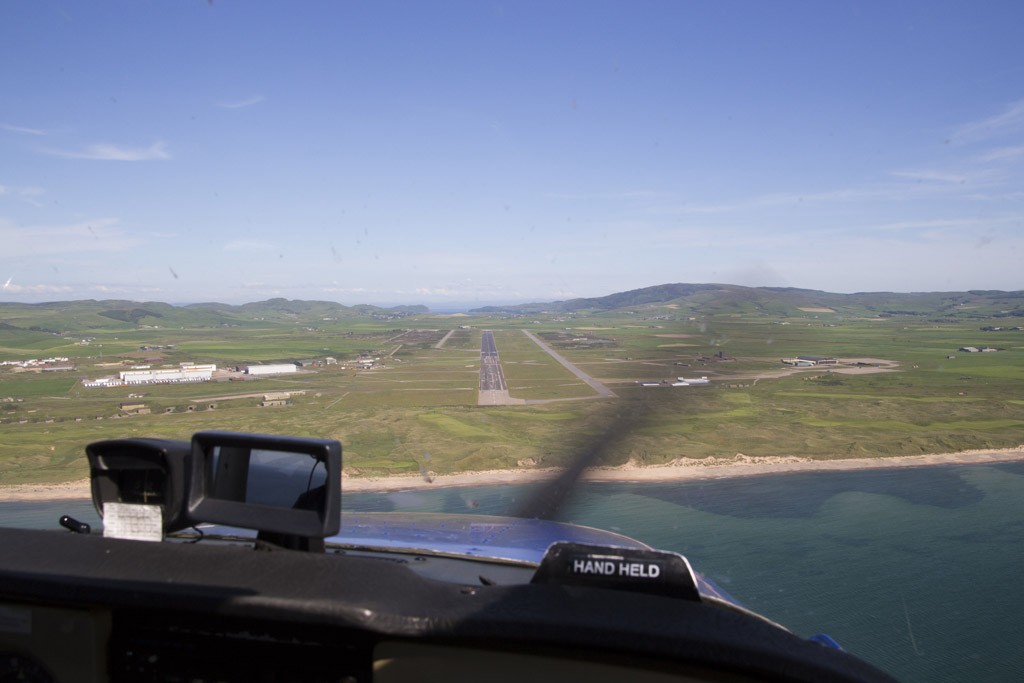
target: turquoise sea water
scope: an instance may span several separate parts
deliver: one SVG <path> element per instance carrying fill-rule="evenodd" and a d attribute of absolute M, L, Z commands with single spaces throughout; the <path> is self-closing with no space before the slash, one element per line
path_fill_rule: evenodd
<path fill-rule="evenodd" d="M 979 466 L 941 466 L 911 469 L 789 474 L 660 484 L 598 483 L 582 485 L 563 516 L 566 521 L 618 531 L 661 548 L 682 552 L 700 570 L 747 605 L 804 636 L 825 631 L 846 648 L 906 681 L 1009 681 L 1024 676 L 1024 463 Z M 345 496 L 346 509 L 505 514 L 527 490 L 527 486 L 490 486 Z M 96 524 L 91 504 L 82 500 L 45 503 L 0 503 L 0 525 L 52 528 L 62 512 Z"/>

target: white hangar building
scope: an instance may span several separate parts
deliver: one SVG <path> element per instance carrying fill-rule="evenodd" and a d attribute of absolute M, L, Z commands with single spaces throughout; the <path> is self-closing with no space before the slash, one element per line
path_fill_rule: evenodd
<path fill-rule="evenodd" d="M 248 366 L 245 370 L 246 374 L 255 376 L 260 375 L 268 375 L 294 373 L 297 371 L 297 366 L 293 363 L 287 364 L 279 364 L 257 365 Z"/>

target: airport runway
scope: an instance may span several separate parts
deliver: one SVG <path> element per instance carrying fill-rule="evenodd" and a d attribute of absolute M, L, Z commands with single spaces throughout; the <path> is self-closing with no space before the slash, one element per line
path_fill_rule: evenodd
<path fill-rule="evenodd" d="M 439 340 L 435 346 L 435 348 L 439 349 L 443 347 L 448 340 L 454 333 L 456 329 L 452 329 L 447 332 L 442 339 Z"/>
<path fill-rule="evenodd" d="M 535 335 L 526 330 L 522 330 L 524 334 L 571 372 L 595 390 L 597 395 L 590 396 L 555 399 L 516 399 L 511 397 L 504 377 L 492 331 L 486 330 L 482 333 L 481 346 L 481 360 L 478 405 L 509 405 L 542 404 L 560 401 L 568 401 L 607 398 L 613 398 L 617 395 L 604 384 L 590 376 L 555 351 Z"/>
<path fill-rule="evenodd" d="M 604 384 L 589 375 L 555 351 L 547 344 L 534 334 L 524 329 L 522 332 L 542 349 L 546 352 L 567 369 L 587 384 L 597 392 L 597 396 L 585 398 L 607 398 L 616 397 L 616 394 Z"/>
<path fill-rule="evenodd" d="M 482 332 L 480 376 L 478 405 L 508 405 L 514 403 L 523 403 L 510 398 L 507 384 L 504 377 L 492 331 L 486 330 Z"/>

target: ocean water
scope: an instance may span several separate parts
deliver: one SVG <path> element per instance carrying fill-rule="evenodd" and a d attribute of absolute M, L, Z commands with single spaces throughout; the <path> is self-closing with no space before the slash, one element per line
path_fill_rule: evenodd
<path fill-rule="evenodd" d="M 827 632 L 847 649 L 906 681 L 1006 681 L 1024 678 L 1024 462 L 981 466 L 948 466 L 827 473 L 800 473 L 701 481 L 658 483 L 590 483 L 581 486 L 564 512 L 562 520 L 617 531 L 661 548 L 684 553 L 695 567 L 749 606 L 804 636 Z M 492 486 L 346 495 L 344 508 L 368 511 L 417 511 L 504 514 L 528 491 L 528 486 Z M 99 525 L 91 504 L 82 500 L 45 503 L 0 503 L 0 525 L 55 528 L 57 516 L 65 514 Z"/>

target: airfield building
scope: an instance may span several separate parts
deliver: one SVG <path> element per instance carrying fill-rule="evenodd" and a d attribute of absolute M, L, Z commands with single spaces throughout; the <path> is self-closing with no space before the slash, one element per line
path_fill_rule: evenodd
<path fill-rule="evenodd" d="M 833 357 L 825 357 L 809 355 L 803 355 L 793 358 L 786 358 L 780 359 L 783 364 L 799 367 L 828 366 L 835 366 L 839 365 L 838 359 Z"/>
<path fill-rule="evenodd" d="M 252 365 L 246 368 L 245 373 L 253 376 L 282 374 L 293 373 L 297 371 L 297 366 L 292 362 L 287 364 Z"/>
<path fill-rule="evenodd" d="M 833 357 L 825 357 L 809 355 L 802 355 L 797 357 L 800 360 L 808 361 L 817 366 L 828 365 L 839 365 L 838 359 Z"/>
<path fill-rule="evenodd" d="M 184 383 L 210 381 L 216 368 L 216 364 L 205 364 L 183 363 L 177 368 L 143 369 L 123 371 L 119 373 L 119 378 L 122 384 L 130 385 L 160 383 Z"/>

